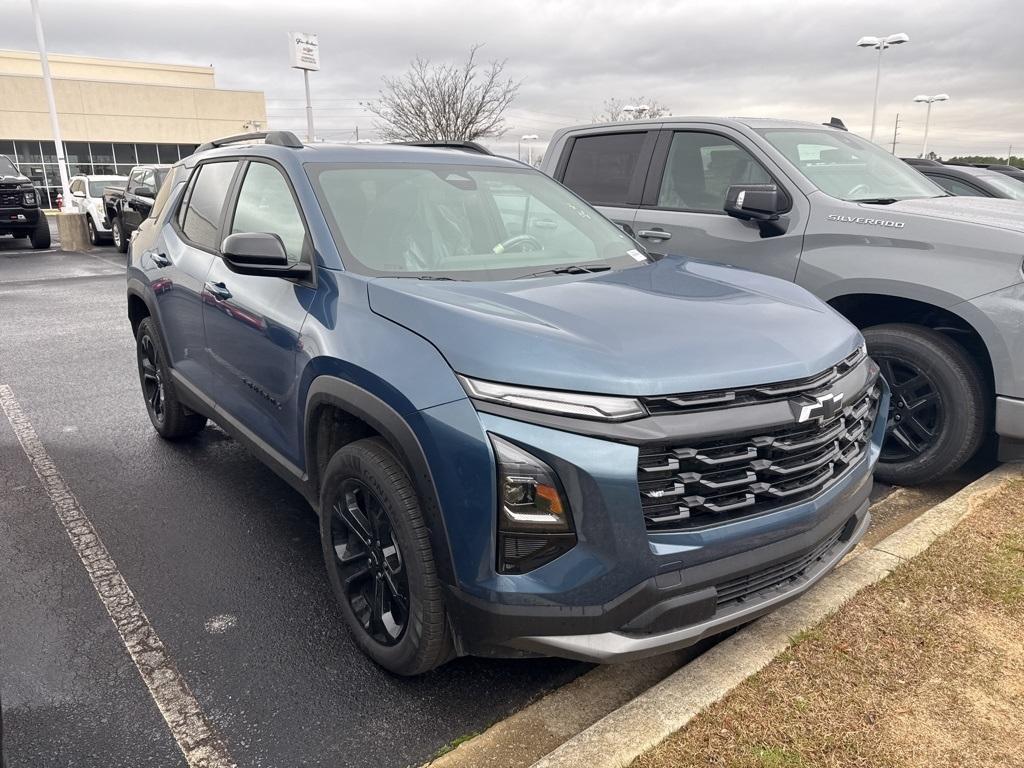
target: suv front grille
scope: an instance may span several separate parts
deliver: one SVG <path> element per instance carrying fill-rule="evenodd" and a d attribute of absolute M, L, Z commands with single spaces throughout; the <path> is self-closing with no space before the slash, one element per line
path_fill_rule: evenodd
<path fill-rule="evenodd" d="M 15 192 L 0 192 L 0 207 L 21 207 L 22 200 L 21 191 Z"/>
<path fill-rule="evenodd" d="M 793 424 L 743 435 L 729 435 L 682 444 L 645 446 L 639 450 L 638 481 L 646 527 L 650 531 L 686 530 L 728 522 L 805 501 L 827 490 L 864 455 L 871 438 L 881 390 L 877 381 L 830 420 Z"/>
<path fill-rule="evenodd" d="M 864 348 L 859 348 L 834 366 L 812 377 L 760 386 L 686 394 L 643 397 L 641 401 L 650 414 L 657 415 L 699 411 L 786 400 L 796 395 L 824 390 L 855 368 L 866 356 Z"/>

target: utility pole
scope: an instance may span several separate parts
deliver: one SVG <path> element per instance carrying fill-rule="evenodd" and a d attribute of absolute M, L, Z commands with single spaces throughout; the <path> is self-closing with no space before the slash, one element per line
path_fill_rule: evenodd
<path fill-rule="evenodd" d="M 1011 165 L 1012 153 L 1012 144 L 1010 144 L 1008 149 L 1007 160 L 1007 165 Z"/>
<path fill-rule="evenodd" d="M 359 127 L 360 126 L 356 125 L 355 130 L 355 137 L 356 143 L 359 143 Z"/>
<path fill-rule="evenodd" d="M 900 117 L 899 113 L 897 113 L 894 128 L 892 144 L 892 153 L 895 157 L 896 153 L 896 148 Z"/>
<path fill-rule="evenodd" d="M 31 4 L 42 70 L 45 93 L 47 98 L 62 190 L 63 210 L 68 211 L 72 210 L 71 203 L 72 198 L 69 187 L 69 179 L 53 89 L 38 0 L 31 0 Z"/>

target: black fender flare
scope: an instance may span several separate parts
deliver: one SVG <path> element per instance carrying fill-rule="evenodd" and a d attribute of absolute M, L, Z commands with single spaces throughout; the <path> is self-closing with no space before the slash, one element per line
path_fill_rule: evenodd
<path fill-rule="evenodd" d="M 329 375 L 320 375 L 312 381 L 307 392 L 304 422 L 305 463 L 308 486 L 318 509 L 320 483 L 313 429 L 318 410 L 325 405 L 332 405 L 362 420 L 378 433 L 398 455 L 409 472 L 417 492 L 426 521 L 439 577 L 443 583 L 454 586 L 456 582 L 448 535 L 434 479 L 425 452 L 407 420 L 383 400 L 370 392 L 348 381 Z"/>

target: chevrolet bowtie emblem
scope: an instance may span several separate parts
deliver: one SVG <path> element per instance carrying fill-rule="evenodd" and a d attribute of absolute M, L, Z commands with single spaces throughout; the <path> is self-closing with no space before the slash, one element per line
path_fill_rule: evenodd
<path fill-rule="evenodd" d="M 797 420 L 799 424 L 814 419 L 819 419 L 824 420 L 829 419 L 836 415 L 841 409 L 844 395 L 841 393 L 832 393 L 816 397 L 816 403 L 801 405 Z"/>

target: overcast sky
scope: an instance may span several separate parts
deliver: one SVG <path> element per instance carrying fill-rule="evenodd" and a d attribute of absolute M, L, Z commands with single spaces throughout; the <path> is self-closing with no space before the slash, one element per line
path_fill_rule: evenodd
<path fill-rule="evenodd" d="M 287 30 L 319 33 L 323 69 L 311 76 L 318 134 L 330 139 L 349 140 L 355 127 L 372 136 L 372 119 L 358 103 L 376 97 L 383 75 L 400 75 L 417 53 L 436 61 L 461 60 L 473 43 L 484 43 L 483 57 L 507 60 L 507 74 L 524 84 L 508 116 L 509 129 L 499 148 L 515 153 L 515 138 L 534 132 L 544 138 L 561 126 L 590 121 L 608 97 L 656 99 L 677 114 L 768 116 L 823 122 L 835 114 L 860 135 L 869 133 L 876 53 L 853 45 L 860 36 L 906 32 L 912 41 L 884 52 L 877 141 L 890 146 L 896 114 L 901 114 L 897 154 L 916 155 L 920 149 L 926 107 L 911 102 L 916 94 L 950 93 L 951 101 L 933 106 L 929 148 L 945 156 L 970 153 L 1004 155 L 1011 142 L 1024 155 L 1024 66 L 1021 61 L 1021 0 L 859 0 L 853 3 L 823 0 L 524 0 L 431 0 L 401 1 L 280 0 L 146 0 L 136 3 L 90 0 L 41 0 L 49 50 L 53 52 L 215 66 L 218 86 L 264 90 L 271 127 L 305 130 L 301 73 L 288 67 Z M 1 0 L 0 48 L 29 49 L 35 46 L 28 0 Z"/>

